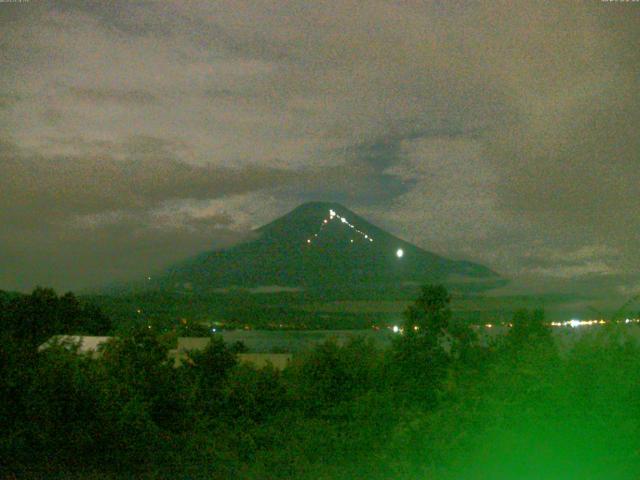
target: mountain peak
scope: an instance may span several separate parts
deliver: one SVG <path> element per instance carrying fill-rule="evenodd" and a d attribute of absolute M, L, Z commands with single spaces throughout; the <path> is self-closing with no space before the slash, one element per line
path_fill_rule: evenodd
<path fill-rule="evenodd" d="M 300 236 L 305 237 L 319 227 L 324 219 L 329 219 L 333 215 L 339 213 L 341 217 L 348 216 L 354 218 L 358 216 L 347 208 L 340 204 L 335 202 L 309 201 L 300 205 L 281 217 L 257 229 L 257 232 L 264 234 L 274 233 L 280 235 L 289 235 L 290 240 L 297 240 Z"/>
<path fill-rule="evenodd" d="M 337 211 L 341 211 L 347 213 L 353 213 L 348 208 L 340 204 L 335 202 L 317 201 L 310 201 L 302 204 L 297 207 L 290 212 L 290 214 L 299 213 L 315 214 L 319 212 L 324 214 L 329 212 L 331 210 Z"/>
<path fill-rule="evenodd" d="M 273 285 L 313 292 L 323 292 L 322 296 L 329 298 L 333 295 L 345 296 L 357 291 L 375 297 L 404 295 L 409 287 L 427 283 L 444 282 L 453 277 L 492 283 L 500 277 L 483 265 L 450 260 L 411 244 L 372 224 L 341 204 L 334 202 L 313 201 L 302 204 L 283 216 L 257 229 L 253 239 L 224 250 L 206 252 L 170 270 L 166 280 L 175 287 L 188 284 L 201 290 L 228 288 L 234 286 L 249 288 Z"/>

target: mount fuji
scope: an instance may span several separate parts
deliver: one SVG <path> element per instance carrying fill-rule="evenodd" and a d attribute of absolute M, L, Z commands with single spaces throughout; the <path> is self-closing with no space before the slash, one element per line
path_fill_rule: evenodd
<path fill-rule="evenodd" d="M 453 289 L 472 290 L 484 290 L 504 284 L 504 279 L 487 267 L 468 261 L 451 260 L 420 248 L 381 229 L 340 204 L 323 202 L 309 202 L 299 206 L 287 214 L 255 230 L 251 239 L 226 249 L 207 251 L 172 267 L 154 281 L 158 288 L 174 290 L 189 290 L 195 292 L 223 292 L 232 289 L 244 289 L 258 293 L 292 292 L 302 291 L 326 298 L 355 296 L 377 298 L 404 297 L 403 293 L 426 283 L 444 283 Z"/>

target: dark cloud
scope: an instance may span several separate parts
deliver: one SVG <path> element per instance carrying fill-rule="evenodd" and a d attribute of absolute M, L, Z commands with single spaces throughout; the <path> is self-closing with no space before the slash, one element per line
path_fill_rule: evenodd
<path fill-rule="evenodd" d="M 162 269 L 197 252 L 213 248 L 220 248 L 243 239 L 243 233 L 227 229 L 224 225 L 185 218 L 183 224 L 163 224 L 161 219 L 142 214 L 119 214 L 99 223 L 32 225 L 18 229 L 6 229 L 0 232 L 0 284 L 9 288 L 27 290 L 37 285 L 49 285 L 61 290 L 76 290 L 103 286 L 115 281 L 138 280 L 148 275 L 154 275 Z"/>
<path fill-rule="evenodd" d="M 151 104 L 157 101 L 157 97 L 151 93 L 140 90 L 128 90 L 106 89 L 101 89 L 81 87 L 70 87 L 69 90 L 72 95 L 81 100 L 89 102 L 114 102 L 118 103 L 144 105 Z"/>
<path fill-rule="evenodd" d="M 145 225 L 179 233 L 246 229 L 283 213 L 306 199 L 340 200 L 410 241 L 441 254 L 478 260 L 511 277 L 610 281 L 628 287 L 640 249 L 638 213 L 640 89 L 638 85 L 640 29 L 637 5 L 632 2 L 541 3 L 390 1 L 292 2 L 225 0 L 217 2 L 35 2 L 0 5 L 0 60 L 0 137 L 13 139 L 0 147 L 0 216 L 7 228 L 40 228 L 106 228 L 118 219 L 138 216 Z M 39 233 L 40 240 L 56 244 L 56 234 Z"/>
<path fill-rule="evenodd" d="M 63 0 L 55 3 L 54 10 L 60 12 L 83 15 L 94 18 L 101 27 L 121 35 L 139 36 L 152 34 L 165 35 L 171 31 L 171 20 L 169 8 L 165 10 L 160 2 L 143 0 L 129 1 L 122 0 L 115 2 L 106 2 L 90 0 Z"/>
<path fill-rule="evenodd" d="M 168 202 L 186 199 L 212 199 L 286 184 L 294 178 L 292 173 L 265 166 L 227 168 L 210 165 L 196 166 L 179 161 L 170 155 L 171 142 L 146 137 L 129 139 L 122 148 L 129 155 L 123 161 L 110 157 L 50 157 L 25 151 L 10 143 L 0 144 L 0 202 L 4 207 L 0 212 L 0 217 L 6 225 L 17 224 L 50 223 L 76 216 L 93 215 L 122 211 L 143 213 Z"/>
<path fill-rule="evenodd" d="M 234 221 L 232 217 L 229 213 L 221 213 L 207 216 L 195 217 L 192 216 L 187 218 L 186 224 L 196 228 L 207 227 L 223 227 L 233 225 Z"/>
<path fill-rule="evenodd" d="M 9 108 L 20 100 L 20 97 L 16 95 L 12 95 L 8 93 L 1 93 L 0 91 L 0 109 L 7 109 Z"/>

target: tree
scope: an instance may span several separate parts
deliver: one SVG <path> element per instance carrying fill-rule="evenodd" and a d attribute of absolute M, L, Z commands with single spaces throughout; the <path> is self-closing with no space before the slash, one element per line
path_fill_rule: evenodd
<path fill-rule="evenodd" d="M 200 351 L 196 350 L 189 351 L 188 354 L 190 367 L 187 367 L 199 378 L 199 382 L 202 387 L 210 388 L 214 388 L 220 385 L 226 378 L 229 372 L 237 363 L 236 352 L 228 347 L 221 336 L 212 336 L 209 343 L 205 349 Z"/>
<path fill-rule="evenodd" d="M 416 331 L 422 336 L 429 336 L 435 338 L 447 332 L 452 315 L 450 307 L 451 298 L 446 288 L 442 285 L 427 285 L 422 287 L 420 295 L 413 304 L 408 307 L 405 313 L 405 331 Z"/>
<path fill-rule="evenodd" d="M 0 305 L 2 312 L 0 316 L 2 331 L 31 347 L 36 347 L 55 334 L 107 334 L 111 329 L 111 321 L 98 308 L 92 305 L 81 303 L 71 291 L 59 297 L 53 289 L 38 287 L 30 294 L 16 296 L 8 300 L 6 298 Z"/>
<path fill-rule="evenodd" d="M 3 328 L 7 330 L 18 339 L 34 347 L 38 345 L 47 339 L 58 330 L 58 317 L 57 312 L 58 298 L 52 289 L 38 287 L 29 295 L 14 298 L 8 305 L 5 321 Z"/>
<path fill-rule="evenodd" d="M 544 310 L 540 309 L 530 311 L 526 309 L 522 309 L 515 312 L 512 322 L 512 327 L 508 334 L 508 339 L 511 344 L 519 347 L 528 344 L 534 344 L 549 343 L 551 340 L 551 329 L 545 322 Z"/>
<path fill-rule="evenodd" d="M 408 307 L 405 314 L 404 334 L 393 343 L 390 369 L 397 385 L 408 393 L 405 397 L 419 400 L 430 406 L 435 405 L 439 390 L 447 372 L 447 368 L 451 361 L 451 337 L 449 332 L 452 315 L 450 306 L 451 297 L 443 285 L 427 285 L 422 287 L 420 295 L 413 304 Z"/>
<path fill-rule="evenodd" d="M 223 395 L 224 386 L 230 373 L 238 364 L 236 352 L 229 348 L 220 336 L 215 335 L 210 338 L 210 342 L 204 350 L 192 350 L 188 352 L 188 358 L 180 369 L 188 384 L 192 386 L 194 395 L 200 408 L 209 415 L 217 415 L 223 406 L 224 402 Z"/>
<path fill-rule="evenodd" d="M 287 374 L 290 384 L 294 386 L 291 390 L 292 396 L 305 411 L 312 414 L 324 411 L 341 402 L 348 401 L 374 387 L 376 383 L 376 377 L 380 360 L 380 354 L 373 344 L 362 338 L 355 338 L 349 340 L 344 346 L 339 345 L 335 339 L 330 339 L 317 345 L 288 369 Z"/>

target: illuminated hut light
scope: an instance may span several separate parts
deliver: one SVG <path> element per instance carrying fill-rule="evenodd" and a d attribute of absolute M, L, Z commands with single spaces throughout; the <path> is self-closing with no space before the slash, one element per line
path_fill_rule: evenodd
<path fill-rule="evenodd" d="M 404 254 L 404 253 L 403 249 L 399 248 L 396 252 L 396 256 L 399 258 L 402 258 Z"/>

